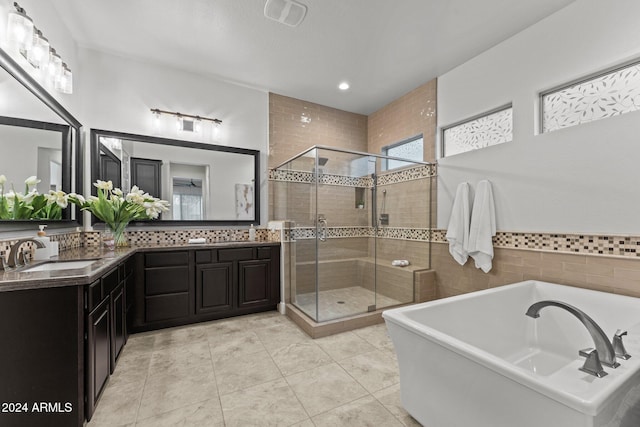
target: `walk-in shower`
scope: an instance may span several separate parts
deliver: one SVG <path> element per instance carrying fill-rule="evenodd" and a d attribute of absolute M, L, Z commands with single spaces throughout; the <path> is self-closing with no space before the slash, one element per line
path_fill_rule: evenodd
<path fill-rule="evenodd" d="M 272 193 L 272 219 L 287 220 L 289 225 L 285 232 L 287 263 L 284 274 L 287 290 L 285 300 L 319 323 L 414 301 L 414 287 L 420 272 L 430 268 L 429 234 L 431 222 L 431 196 L 433 169 L 431 164 L 385 156 L 320 146 L 314 146 L 271 171 Z M 409 261 L 404 267 L 399 261 Z"/>

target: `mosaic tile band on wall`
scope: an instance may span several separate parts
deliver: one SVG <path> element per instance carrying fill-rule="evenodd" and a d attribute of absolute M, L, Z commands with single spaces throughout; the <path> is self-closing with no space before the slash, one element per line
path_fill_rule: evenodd
<path fill-rule="evenodd" d="M 433 177 L 436 177 L 436 165 L 422 165 L 417 167 L 413 167 L 391 172 L 381 173 L 377 178 L 377 186 L 386 185 Z M 373 179 L 369 176 L 358 177 L 330 174 L 320 174 L 319 179 L 319 184 L 354 187 L 371 188 L 374 184 Z M 278 181 L 302 183 L 315 183 L 316 176 L 313 172 L 285 170 L 272 170 L 269 171 L 269 180 Z"/>
<path fill-rule="evenodd" d="M 494 246 L 501 248 L 535 250 L 581 254 L 616 256 L 631 258 L 640 257 L 640 236 L 624 236 L 573 234 L 543 233 L 508 232 L 498 232 L 493 239 Z M 432 242 L 439 243 L 447 243 L 445 236 L 447 230 L 431 230 Z"/>
<path fill-rule="evenodd" d="M 378 229 L 377 237 L 392 239 L 429 242 L 430 230 L 428 229 L 403 228 L 399 227 L 383 227 Z M 375 233 L 375 227 L 327 227 L 327 238 L 351 238 L 374 237 Z M 316 227 L 299 227 L 288 230 L 285 230 L 285 242 L 299 240 L 312 239 L 316 238 Z"/>

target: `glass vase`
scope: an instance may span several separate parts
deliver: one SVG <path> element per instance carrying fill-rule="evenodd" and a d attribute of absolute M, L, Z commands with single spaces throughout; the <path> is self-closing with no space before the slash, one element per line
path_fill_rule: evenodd
<path fill-rule="evenodd" d="M 113 225 L 108 224 L 106 228 L 110 231 L 113 236 L 114 246 L 116 248 L 128 247 L 129 245 L 125 232 L 127 224 L 120 223 Z"/>

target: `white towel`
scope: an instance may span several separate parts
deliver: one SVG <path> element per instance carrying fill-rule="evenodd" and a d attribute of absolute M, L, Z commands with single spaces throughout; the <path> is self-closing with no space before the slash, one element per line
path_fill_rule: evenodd
<path fill-rule="evenodd" d="M 458 185 L 447 230 L 446 237 L 449 243 L 449 252 L 460 265 L 464 265 L 468 258 L 468 254 L 466 248 L 468 242 L 470 221 L 469 198 L 469 183 L 463 182 Z"/>
<path fill-rule="evenodd" d="M 468 243 L 466 247 L 467 252 L 475 261 L 476 267 L 487 273 L 492 269 L 492 259 L 494 255 L 492 238 L 496 233 L 495 209 L 491 183 L 486 180 L 478 182 L 473 205 Z"/>

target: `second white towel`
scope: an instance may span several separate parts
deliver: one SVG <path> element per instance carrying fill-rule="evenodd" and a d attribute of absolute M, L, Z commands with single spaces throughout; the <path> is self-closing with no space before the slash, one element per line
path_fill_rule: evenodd
<path fill-rule="evenodd" d="M 492 259 L 494 255 L 492 238 L 496 233 L 495 208 L 491 183 L 486 180 L 478 182 L 476 190 L 472 211 L 468 242 L 467 241 L 466 249 L 468 253 L 475 261 L 476 267 L 487 273 L 492 269 Z"/>

